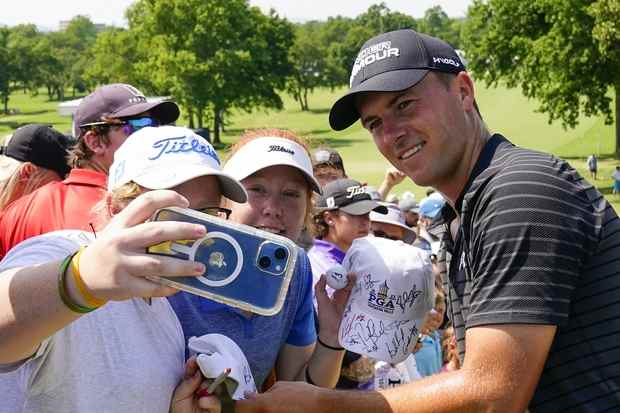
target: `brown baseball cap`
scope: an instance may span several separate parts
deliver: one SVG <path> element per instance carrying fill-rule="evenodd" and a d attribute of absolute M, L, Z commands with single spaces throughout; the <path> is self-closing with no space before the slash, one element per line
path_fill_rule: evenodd
<path fill-rule="evenodd" d="M 147 111 L 162 124 L 168 124 L 177 120 L 181 112 L 177 104 L 168 100 L 147 101 L 143 93 L 136 88 L 128 84 L 118 83 L 100 86 L 89 95 L 82 99 L 76 111 L 74 118 L 74 137 L 79 138 L 82 133 L 81 125 L 102 121 L 104 117 L 119 118 L 126 118 L 138 115 Z"/>

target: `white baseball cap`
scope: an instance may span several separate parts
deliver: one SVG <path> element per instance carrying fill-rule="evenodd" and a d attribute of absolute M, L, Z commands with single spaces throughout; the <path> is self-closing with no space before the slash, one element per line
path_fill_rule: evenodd
<path fill-rule="evenodd" d="M 306 149 L 299 144 L 288 139 L 277 137 L 261 137 L 248 142 L 237 151 L 226 163 L 223 170 L 235 178 L 240 181 L 244 179 L 258 171 L 271 166 L 280 165 L 285 165 L 293 167 L 301 171 L 314 191 L 321 195 L 321 187 L 313 174 L 313 170 L 311 160 Z"/>
<path fill-rule="evenodd" d="M 191 337 L 188 341 L 188 347 L 191 355 L 197 355 L 197 362 L 205 378 L 214 379 L 226 369 L 231 368 L 229 376 L 224 382 L 230 396 L 235 400 L 245 399 L 245 392 L 256 393 L 257 391 L 254 379 L 248 362 L 241 348 L 232 340 L 224 335 L 214 333 L 205 335 L 198 337 Z"/>
<path fill-rule="evenodd" d="M 416 234 L 413 229 L 406 225 L 406 222 L 404 214 L 400 208 L 396 205 L 391 203 L 382 202 L 379 203 L 387 208 L 387 213 L 383 214 L 372 211 L 369 216 L 371 222 L 378 222 L 397 226 L 407 230 L 403 241 L 409 244 L 415 240 Z"/>
<path fill-rule="evenodd" d="M 242 203 L 247 201 L 247 193 L 239 181 L 221 170 L 220 163 L 217 153 L 209 142 L 188 128 L 172 126 L 163 126 L 159 127 L 145 127 L 130 135 L 114 154 L 114 160 L 109 172 L 108 181 L 108 192 L 132 181 L 148 189 L 169 189 L 197 177 L 208 175 L 216 176 L 219 182 L 222 194 L 231 200 Z"/>
<path fill-rule="evenodd" d="M 430 259 L 427 253 L 420 249 L 403 242 L 376 237 L 365 237 L 354 240 L 343 261 L 343 265 L 347 272 L 357 273 L 357 282 L 350 295 L 339 329 L 339 341 L 347 350 L 389 363 L 399 363 L 406 359 L 413 350 L 426 315 L 434 305 L 434 283 Z"/>

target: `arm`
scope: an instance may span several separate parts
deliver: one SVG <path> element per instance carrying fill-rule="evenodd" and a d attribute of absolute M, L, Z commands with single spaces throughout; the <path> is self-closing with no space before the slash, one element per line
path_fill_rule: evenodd
<path fill-rule="evenodd" d="M 394 389 L 377 392 L 365 392 L 331 391 L 297 383 L 278 383 L 267 393 L 255 396 L 251 400 L 238 402 L 237 411 L 241 413 L 252 412 L 314 412 L 367 413 L 384 412 L 388 413 L 473 412 L 495 411 L 500 412 L 524 412 L 532 396 L 540 375 L 555 333 L 555 327 L 546 325 L 495 325 L 471 328 L 467 332 L 467 354 L 462 370 L 435 375 Z"/>
<path fill-rule="evenodd" d="M 165 206 L 187 206 L 187 200 L 172 191 L 153 191 L 138 198 L 114 218 L 104 232 L 83 252 L 80 262 L 80 272 L 86 288 L 96 297 L 102 300 L 124 300 L 134 297 L 166 296 L 178 291 L 147 280 L 146 275 L 196 275 L 204 273 L 204 266 L 196 267 L 196 263 L 171 258 L 145 254 L 146 246 L 173 239 L 192 239 L 201 237 L 205 229 L 198 225 L 160 222 L 142 223 L 158 209 Z M 60 260 L 39 265 L 12 269 L 0 274 L 0 363 L 7 364 L 17 362 L 33 354 L 41 342 L 83 315 L 71 311 L 63 303 L 58 292 L 58 277 Z M 79 304 L 85 305 L 73 282 L 72 271 L 69 267 L 66 278 L 68 294 Z M 26 248 L 22 253 L 33 253 Z"/>
<path fill-rule="evenodd" d="M 385 200 L 392 188 L 399 184 L 405 179 L 406 175 L 402 172 L 393 167 L 389 167 L 386 171 L 384 179 L 379 186 L 378 191 L 381 196 L 382 200 Z"/>
<path fill-rule="evenodd" d="M 295 346 L 287 344 L 281 349 L 276 366 L 276 375 L 278 380 L 287 381 L 306 381 L 306 369 L 313 383 L 322 387 L 333 388 L 337 383 L 340 373 L 340 369 L 344 355 L 344 350 L 335 350 L 324 346 L 317 342 L 308 346 Z M 323 274 L 314 288 L 318 306 L 318 314 L 320 329 L 319 337 L 321 341 L 331 347 L 341 348 L 338 339 L 339 324 L 351 290 L 355 283 L 355 276 L 349 275 L 349 284 L 343 289 L 335 291 L 331 299 L 327 296 L 326 287 L 326 279 Z"/>

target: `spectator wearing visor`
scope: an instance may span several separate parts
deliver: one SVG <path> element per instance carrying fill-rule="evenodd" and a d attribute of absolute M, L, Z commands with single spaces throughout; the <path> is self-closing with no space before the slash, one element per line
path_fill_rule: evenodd
<path fill-rule="evenodd" d="M 66 159 L 67 155 L 67 150 L 71 142 L 69 138 L 47 125 L 39 124 L 30 124 L 17 129 L 5 146 L 0 147 L 0 208 L 0 212 L 12 202 L 32 192 L 45 184 L 63 179 L 69 171 Z"/>
<path fill-rule="evenodd" d="M 347 251 L 355 239 L 367 236 L 370 230 L 369 213 L 387 214 L 387 208 L 371 198 L 365 187 L 360 182 L 350 179 L 340 179 L 329 183 L 323 188 L 323 195 L 318 198 L 315 207 L 314 223 L 317 238 L 308 254 L 312 268 L 313 278 L 315 284 L 326 271 L 335 264 L 341 264 Z M 341 373 L 336 388 L 345 389 L 367 389 L 372 387 L 374 375 L 374 363 L 369 359 L 347 351 L 343 360 Z M 335 291 L 327 286 L 327 293 L 331 296 Z"/>
<path fill-rule="evenodd" d="M 323 187 L 330 182 L 340 179 L 347 178 L 346 172 L 344 167 L 342 158 L 336 150 L 324 147 L 320 147 L 313 152 L 312 157 L 313 172 L 315 177 L 322 187 Z"/>
<path fill-rule="evenodd" d="M 130 134 L 146 126 L 156 126 L 173 122 L 179 117 L 179 108 L 175 103 L 164 100 L 149 102 L 141 92 L 131 85 L 123 84 L 112 84 L 99 87 L 80 102 L 74 117 L 74 132 L 77 142 L 69 152 L 68 161 L 71 171 L 65 180 L 47 185 L 16 201 L 5 210 L 0 218 L 0 259 L 14 246 L 25 239 L 38 235 L 60 229 L 88 229 L 94 218 L 92 207 L 104 197 L 108 171 L 113 161 L 114 154 Z"/>

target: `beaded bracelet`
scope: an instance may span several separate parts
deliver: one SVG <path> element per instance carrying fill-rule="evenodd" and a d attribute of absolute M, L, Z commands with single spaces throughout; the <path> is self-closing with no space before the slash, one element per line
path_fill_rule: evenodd
<path fill-rule="evenodd" d="M 66 284 L 66 276 L 67 270 L 73 258 L 77 253 L 77 252 L 66 257 L 62 262 L 59 269 L 58 280 L 58 289 L 60 297 L 63 303 L 72 311 L 81 314 L 85 314 L 95 310 L 97 308 L 86 307 L 79 304 L 72 300 L 69 295 L 67 291 Z"/>
<path fill-rule="evenodd" d="M 79 268 L 79 264 L 81 255 L 86 247 L 82 246 L 79 250 L 73 257 L 71 261 L 71 265 L 73 276 L 74 281 L 77 288 L 81 296 L 89 307 L 97 308 L 103 306 L 107 302 L 98 298 L 88 291 L 88 289 L 83 280 Z"/>

